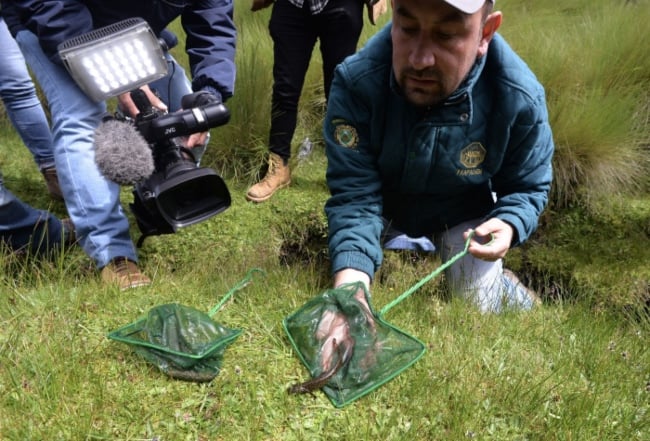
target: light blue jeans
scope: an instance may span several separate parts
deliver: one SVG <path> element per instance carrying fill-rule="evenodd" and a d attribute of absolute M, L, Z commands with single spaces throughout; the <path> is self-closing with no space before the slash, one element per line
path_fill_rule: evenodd
<path fill-rule="evenodd" d="M 59 181 L 68 212 L 75 226 L 79 244 L 101 269 L 116 257 L 121 256 L 137 261 L 136 251 L 129 233 L 129 223 L 120 204 L 120 187 L 102 176 L 95 163 L 93 142 L 94 132 L 106 110 L 105 103 L 95 103 L 81 91 L 64 67 L 53 63 L 43 52 L 35 35 L 27 30 L 17 33 L 16 39 L 49 104 L 51 116 L 54 154 Z"/>
<path fill-rule="evenodd" d="M 81 91 L 63 66 L 53 63 L 42 50 L 36 35 L 24 29 L 15 36 L 24 55 L 47 99 L 51 113 L 55 160 L 61 187 L 69 214 L 75 226 L 79 244 L 101 269 L 114 258 L 122 256 L 137 262 L 136 250 L 130 237 L 128 220 L 120 204 L 120 187 L 102 176 L 95 163 L 93 142 L 94 132 L 106 110 L 105 103 L 95 103 Z M 179 107 L 182 96 L 191 92 L 191 85 L 182 69 L 168 53 L 167 60 L 173 66 L 166 77 L 150 85 L 156 89 L 172 111 Z"/>
<path fill-rule="evenodd" d="M 166 52 L 165 57 L 167 61 L 168 71 L 168 75 L 149 84 L 149 87 L 157 92 L 162 101 L 167 104 L 169 112 L 174 112 L 181 109 L 181 101 L 183 96 L 192 93 L 191 84 L 183 67 L 172 57 L 170 53 Z"/>
<path fill-rule="evenodd" d="M 445 271 L 446 282 L 452 294 L 459 296 L 473 303 L 483 312 L 500 312 L 506 308 L 526 310 L 533 307 L 533 301 L 527 293 L 525 287 L 521 285 L 513 285 L 511 281 L 503 275 L 503 260 L 487 261 L 478 259 L 467 253 Z M 446 231 L 435 236 L 432 243 L 428 237 L 412 238 L 405 235 L 393 228 L 385 221 L 384 244 L 384 249 L 393 249 L 416 250 L 424 252 L 430 252 L 439 251 L 442 262 L 446 262 L 464 250 L 466 241 L 463 237 L 464 232 L 475 227 L 481 223 L 478 219 L 459 224 Z"/>
<path fill-rule="evenodd" d="M 22 140 L 32 154 L 33 158 L 40 170 L 54 166 L 54 159 L 51 133 L 48 121 L 26 66 L 24 58 L 16 42 L 9 31 L 4 20 L 0 19 L 0 71 L 0 98 L 3 102 L 8 116 Z"/>
<path fill-rule="evenodd" d="M 468 253 L 446 270 L 445 275 L 448 285 L 452 293 L 462 297 L 473 303 L 483 312 L 500 312 L 506 308 L 511 309 L 528 310 L 534 306 L 533 300 L 526 292 L 525 287 L 520 284 L 514 285 L 503 275 L 503 260 L 489 261 L 478 259 Z M 455 226 L 433 239 L 443 262 L 448 260 L 464 249 L 466 240 L 462 237 L 464 232 L 480 224 L 480 220 L 472 220 Z"/>

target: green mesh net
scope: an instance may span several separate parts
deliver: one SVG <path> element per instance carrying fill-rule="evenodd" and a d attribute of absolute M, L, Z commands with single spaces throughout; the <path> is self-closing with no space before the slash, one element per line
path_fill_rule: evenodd
<path fill-rule="evenodd" d="M 354 297 L 359 289 L 364 290 L 369 305 L 369 297 L 363 283 L 355 283 L 328 290 L 307 303 L 295 313 L 285 319 L 283 323 L 286 333 L 304 365 L 308 368 L 314 379 L 322 374 L 321 355 L 323 344 L 316 336 L 322 315 L 327 311 L 343 313 L 348 320 L 351 335 L 354 339 L 354 346 L 351 357 L 322 388 L 336 407 L 341 407 L 381 386 L 417 361 L 424 354 L 425 348 L 423 343 L 386 322 L 370 308 L 375 320 L 371 325 L 361 305 Z"/>
<path fill-rule="evenodd" d="M 174 303 L 157 306 L 151 309 L 147 315 L 130 324 L 109 333 L 107 338 L 130 345 L 136 353 L 171 377 L 187 381 L 202 382 L 210 381 L 217 376 L 220 371 L 225 350 L 241 333 L 241 329 L 231 329 L 214 321 L 212 317 L 234 293 L 249 283 L 253 272 L 258 270 L 254 269 L 248 272 L 247 276 L 232 288 L 208 314 L 190 307 Z"/>
<path fill-rule="evenodd" d="M 290 341 L 300 359 L 312 376 L 312 380 L 291 387 L 288 392 L 301 393 L 322 389 L 335 407 L 342 407 L 371 392 L 398 375 L 417 361 L 425 353 L 425 345 L 419 340 L 385 321 L 383 316 L 392 308 L 465 255 L 468 249 L 472 233 L 466 242 L 464 250 L 454 256 L 384 307 L 378 313 L 373 309 L 368 291 L 363 283 L 353 283 L 327 290 L 309 301 L 283 320 L 283 326 Z M 324 370 L 323 363 L 326 346 L 331 341 L 319 336 L 319 328 L 324 318 L 333 313 L 344 316 L 348 327 L 351 343 L 342 342 L 329 365 Z M 369 314 L 354 296 L 361 289 L 370 308 Z"/>

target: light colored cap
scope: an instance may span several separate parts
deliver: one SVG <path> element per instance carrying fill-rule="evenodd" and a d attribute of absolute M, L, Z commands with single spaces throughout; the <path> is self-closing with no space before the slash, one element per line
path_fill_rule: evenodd
<path fill-rule="evenodd" d="M 451 5 L 457 9 L 465 13 L 469 14 L 473 14 L 477 12 L 481 8 L 485 2 L 485 0 L 445 0 L 445 2 Z"/>

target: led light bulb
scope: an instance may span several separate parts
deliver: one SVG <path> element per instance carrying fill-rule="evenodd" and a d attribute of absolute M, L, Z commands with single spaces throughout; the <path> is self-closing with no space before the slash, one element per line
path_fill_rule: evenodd
<path fill-rule="evenodd" d="M 149 83 L 167 74 L 167 64 L 159 41 L 147 23 L 140 18 L 132 18 L 90 32 L 63 42 L 59 47 L 59 54 L 66 68 L 79 87 L 94 101 L 101 101 L 137 88 Z"/>

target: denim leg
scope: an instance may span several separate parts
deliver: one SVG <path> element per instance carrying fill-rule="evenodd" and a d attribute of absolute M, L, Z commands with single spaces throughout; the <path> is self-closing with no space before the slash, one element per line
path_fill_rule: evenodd
<path fill-rule="evenodd" d="M 76 233 L 81 247 L 96 263 L 100 269 L 116 257 L 122 256 L 136 261 L 136 251 L 129 234 L 129 224 L 120 204 L 120 187 L 102 176 L 95 163 L 93 142 L 95 129 L 98 125 L 105 110 L 105 103 L 94 103 L 78 88 L 64 67 L 52 63 L 43 52 L 35 35 L 28 31 L 22 31 L 17 34 L 16 39 L 28 63 L 35 75 L 48 101 L 52 116 L 52 129 L 55 160 L 61 187 L 68 212 L 76 228 Z"/>
<path fill-rule="evenodd" d="M 460 296 L 474 303 L 483 312 L 500 312 L 505 308 L 528 310 L 533 306 L 532 300 L 521 286 L 513 286 L 503 275 L 503 260 L 487 261 L 475 258 L 468 253 L 462 258 L 445 271 L 445 275 L 449 287 L 452 293 Z M 441 253 L 441 259 L 445 262 L 464 249 L 465 241 L 462 236 L 465 231 L 478 225 L 481 221 L 477 219 L 459 224 L 443 233 L 436 239 L 436 244 Z"/>
<path fill-rule="evenodd" d="M 192 93 L 192 89 L 191 84 L 184 69 L 173 57 L 169 52 L 165 52 L 165 57 L 167 61 L 168 71 L 167 75 L 149 84 L 150 88 L 156 91 L 159 95 L 161 99 L 168 107 L 169 112 L 174 112 L 180 110 L 182 97 L 188 94 Z"/>
<path fill-rule="evenodd" d="M 29 247 L 34 254 L 45 252 L 55 249 L 61 245 L 63 238 L 62 226 L 60 220 L 52 214 L 46 211 L 36 209 L 20 200 L 8 190 L 4 185 L 0 174 L 0 241 L 13 250 L 20 250 Z"/>
<path fill-rule="evenodd" d="M 273 85 L 271 117 L 271 126 L 269 140 L 269 150 L 287 160 L 291 155 L 291 142 L 296 128 L 298 105 L 306 74 L 317 37 L 317 31 L 313 18 L 309 12 L 307 2 L 303 8 L 299 8 L 293 5 L 287 0 L 277 0 L 274 4 L 269 25 L 269 29 L 274 45 Z"/>
<path fill-rule="evenodd" d="M 22 140 L 29 150 L 40 170 L 54 166 L 54 161 L 51 132 L 48 121 L 26 66 L 24 58 L 17 44 L 9 32 L 4 20 L 0 19 L 0 72 L 0 98 L 3 102 L 8 116 Z"/>

